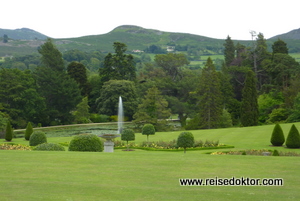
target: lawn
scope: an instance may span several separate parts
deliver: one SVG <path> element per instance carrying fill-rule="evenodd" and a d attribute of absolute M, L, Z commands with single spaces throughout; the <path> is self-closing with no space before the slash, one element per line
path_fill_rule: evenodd
<path fill-rule="evenodd" d="M 283 157 L 239 155 L 210 155 L 205 151 L 189 151 L 185 154 L 181 152 L 147 151 L 137 150 L 128 152 L 117 149 L 114 153 L 56 152 L 28 151 L 0 151 L 1 164 L 0 169 L 1 200 L 105 200 L 205 200 L 300 200 L 298 185 L 300 178 L 299 169 L 300 161 L 298 157 Z M 251 149 L 274 149 L 269 143 L 273 125 L 255 127 L 192 131 L 196 139 L 208 140 L 218 140 L 222 143 L 235 146 L 234 150 Z M 229 178 L 234 177 L 238 178 L 242 177 L 261 178 L 284 178 L 284 186 L 226 186 L 188 186 L 184 187 L 179 185 L 179 178 Z M 150 141 L 167 140 L 176 139 L 180 131 L 174 132 L 158 132 L 154 135 L 149 137 Z M 48 142 L 61 142 L 68 141 L 73 137 L 49 137 Z M 136 133 L 136 143 L 146 140 L 146 136 Z M 282 127 L 286 137 L 291 124 L 283 124 Z M 29 143 L 20 138 L 13 141 L 24 144 Z M 281 146 L 277 149 L 283 151 L 291 151 Z M 293 151 L 300 152 L 299 148 Z M 300 124 L 295 124 L 299 128 Z"/>

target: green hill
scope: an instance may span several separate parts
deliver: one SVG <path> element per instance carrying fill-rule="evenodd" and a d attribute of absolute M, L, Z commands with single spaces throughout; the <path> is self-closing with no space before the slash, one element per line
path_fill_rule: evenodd
<path fill-rule="evenodd" d="M 224 39 L 216 39 L 193 34 L 183 33 L 166 32 L 150 29 L 146 29 L 138 26 L 126 25 L 122 25 L 105 34 L 85 36 L 84 37 L 61 39 L 54 39 L 54 41 L 61 52 L 73 49 L 89 52 L 97 50 L 105 53 L 113 51 L 113 42 L 121 42 L 126 44 L 128 48 L 128 51 L 137 50 L 144 50 L 151 45 L 155 45 L 165 49 L 169 47 L 176 48 L 176 49 L 180 48 L 180 51 L 191 51 L 189 52 L 197 51 L 198 54 L 203 55 L 218 55 L 223 54 L 224 43 L 227 36 L 224 36 Z M 3 34 L 7 34 L 10 39 L 7 44 L 0 41 L 0 56 L 11 55 L 22 55 L 36 53 L 38 48 L 43 42 L 47 36 L 26 28 L 23 29 L 11 30 L 0 29 L 0 40 Z M 294 30 L 289 33 L 273 37 L 267 40 L 270 51 L 272 43 L 279 37 L 287 42 L 290 53 L 296 53 L 300 52 L 300 30 Z M 247 46 L 251 46 L 252 41 L 238 40 L 240 41 L 235 41 Z"/>
<path fill-rule="evenodd" d="M 47 36 L 36 31 L 26 28 L 20 28 L 22 29 L 17 29 L 13 30 L 9 29 L 0 29 L 0 37 L 4 37 L 3 36 L 5 33 L 10 39 L 17 40 L 44 40 L 48 37 Z"/>

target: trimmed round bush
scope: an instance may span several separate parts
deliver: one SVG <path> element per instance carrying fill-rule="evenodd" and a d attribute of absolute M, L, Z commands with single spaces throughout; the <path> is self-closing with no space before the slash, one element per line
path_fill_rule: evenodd
<path fill-rule="evenodd" d="M 155 127 L 151 124 L 145 124 L 142 129 L 142 135 L 147 135 L 147 142 L 148 140 L 149 135 L 154 135 L 155 133 Z"/>
<path fill-rule="evenodd" d="M 276 150 L 274 150 L 272 154 L 272 156 L 280 156 L 279 152 Z"/>
<path fill-rule="evenodd" d="M 289 148 L 300 148 L 300 139 L 299 132 L 295 125 L 294 124 L 292 125 L 286 140 L 286 146 Z"/>
<path fill-rule="evenodd" d="M 276 124 L 273 130 L 271 138 L 271 142 L 273 146 L 282 146 L 284 144 L 285 140 L 285 139 L 282 128 L 281 127 L 279 124 Z"/>
<path fill-rule="evenodd" d="M 125 129 L 122 131 L 121 140 L 125 141 L 129 142 L 127 141 L 131 141 L 135 140 L 135 134 L 133 130 L 131 129 Z"/>
<path fill-rule="evenodd" d="M 43 151 L 65 151 L 65 148 L 61 145 L 53 143 L 42 143 L 44 144 L 40 144 L 36 146 L 34 150 Z"/>
<path fill-rule="evenodd" d="M 29 141 L 29 145 L 32 146 L 36 146 L 40 144 L 47 143 L 47 138 L 45 133 L 41 131 L 34 131 L 30 136 Z"/>
<path fill-rule="evenodd" d="M 186 152 L 186 148 L 191 147 L 195 146 L 194 145 L 194 137 L 192 133 L 190 132 L 182 132 L 178 137 L 177 142 L 177 146 L 180 147 L 184 148 L 184 153 Z"/>
<path fill-rule="evenodd" d="M 103 144 L 101 140 L 96 135 L 92 134 L 79 134 L 81 135 L 74 136 L 70 143 L 69 147 L 69 151 L 77 151 L 98 152 L 102 152 L 103 150 Z"/>

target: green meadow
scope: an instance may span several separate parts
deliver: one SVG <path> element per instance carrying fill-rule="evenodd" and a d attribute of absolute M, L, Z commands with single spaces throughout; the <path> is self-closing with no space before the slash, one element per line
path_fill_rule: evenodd
<path fill-rule="evenodd" d="M 300 194 L 298 184 L 300 177 L 299 171 L 300 162 L 299 157 L 283 156 L 223 155 L 211 155 L 207 153 L 221 150 L 210 150 L 194 151 L 188 150 L 186 154 L 178 151 L 147 151 L 136 149 L 132 151 L 124 151 L 116 148 L 114 153 L 92 152 L 72 152 L 22 151 L 4 150 L 0 151 L 1 164 L 0 169 L 0 187 L 1 200 L 124 200 L 148 201 L 165 200 L 292 200 L 300 200 Z M 270 138 L 274 125 L 252 127 L 218 129 L 210 130 L 198 130 L 192 131 L 196 140 L 219 140 L 221 144 L 232 145 L 236 148 L 225 149 L 226 150 L 264 149 L 271 150 L 276 149 L 270 145 Z M 239 178 L 243 177 L 256 178 L 281 178 L 285 181 L 283 186 L 180 186 L 179 178 L 197 178 L 202 179 L 217 178 Z M 169 141 L 177 138 L 181 130 L 172 132 L 158 132 L 154 135 L 149 137 L 149 141 Z M 68 137 L 48 137 L 48 142 L 66 142 L 71 140 L 73 136 Z M 300 149 L 287 149 L 283 147 L 275 147 L 279 151 L 300 153 Z M 136 133 L 135 144 L 146 140 L 146 136 Z M 283 131 L 287 137 L 291 124 L 282 124 Z M 22 138 L 15 138 L 13 143 L 29 144 Z M 297 128 L 299 129 L 300 123 L 296 123 Z"/>

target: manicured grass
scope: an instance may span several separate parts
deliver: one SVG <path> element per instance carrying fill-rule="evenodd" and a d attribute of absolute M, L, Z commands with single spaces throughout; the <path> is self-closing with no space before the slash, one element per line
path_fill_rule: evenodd
<path fill-rule="evenodd" d="M 300 178 L 299 171 L 300 160 L 296 157 L 235 156 L 216 156 L 208 155 L 195 151 L 186 153 L 152 152 L 139 150 L 128 152 L 117 150 L 113 153 L 54 152 L 22 151 L 0 151 L 1 163 L 0 169 L 1 173 L 0 186 L 1 200 L 144 200 L 148 201 L 155 200 L 283 200 L 287 199 L 296 200 L 300 198 L 300 194 L 298 190 L 298 182 Z M 179 178 L 212 178 L 217 177 L 222 178 L 240 177 L 263 178 L 284 178 L 284 186 L 276 187 L 255 186 L 229 187 L 218 186 L 184 187 L 179 185 Z"/>
<path fill-rule="evenodd" d="M 124 151 L 116 149 L 114 153 L 57 152 L 35 151 L 12 151 L 0 150 L 0 187 L 1 200 L 139 200 L 251 200 L 299 200 L 298 182 L 300 178 L 299 169 L 300 162 L 299 157 L 287 157 L 227 155 L 211 155 L 205 154 L 208 150 L 200 151 L 175 152 L 149 151 L 138 150 L 132 151 Z M 231 150 L 256 149 L 275 149 L 270 146 L 270 138 L 274 125 L 254 127 L 191 131 L 197 140 L 218 140 L 224 144 L 236 146 Z M 216 178 L 214 177 L 225 178 L 239 177 L 264 178 L 284 178 L 284 186 L 271 187 L 261 186 L 189 186 L 184 187 L 179 185 L 179 178 Z M 158 132 L 154 135 L 149 136 L 150 141 L 162 140 L 167 141 L 176 139 L 181 131 L 174 132 Z M 70 141 L 73 137 L 49 137 L 47 142 L 63 142 Z M 281 124 L 285 138 L 292 124 Z M 146 136 L 136 133 L 136 144 L 146 140 Z M 13 139 L 15 143 L 29 144 L 23 138 Z M 294 151 L 300 153 L 299 149 L 291 150 L 278 146 L 277 151 Z M 300 123 L 295 124 L 299 129 Z"/>

